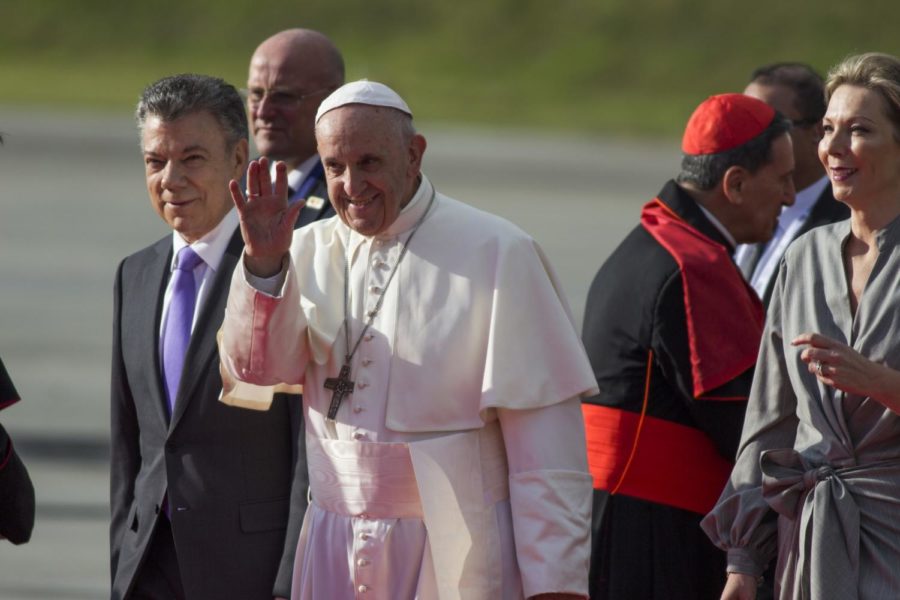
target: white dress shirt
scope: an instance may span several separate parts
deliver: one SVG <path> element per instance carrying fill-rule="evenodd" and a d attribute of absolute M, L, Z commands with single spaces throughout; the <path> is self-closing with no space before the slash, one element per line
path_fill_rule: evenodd
<path fill-rule="evenodd" d="M 698 203 L 698 206 L 711 223 L 723 236 L 730 243 L 732 247 L 736 247 L 736 240 L 720 221 L 708 210 Z"/>
<path fill-rule="evenodd" d="M 318 154 L 314 154 L 304 161 L 294 169 L 287 172 L 287 181 L 289 188 L 296 193 L 301 187 L 303 182 L 314 167 L 320 160 Z M 273 183 L 275 179 L 275 160 L 270 163 L 270 172 Z"/>

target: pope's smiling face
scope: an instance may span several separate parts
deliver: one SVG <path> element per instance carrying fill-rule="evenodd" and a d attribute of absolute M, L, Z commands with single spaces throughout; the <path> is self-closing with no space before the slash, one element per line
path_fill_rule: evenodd
<path fill-rule="evenodd" d="M 316 128 L 318 149 L 325 171 L 330 199 L 338 215 L 344 223 L 362 235 L 373 236 L 385 231 L 397 218 L 416 191 L 426 142 L 423 136 L 413 133 L 408 116 L 395 109 L 357 104 L 350 104 L 330 111 L 322 116 Z"/>

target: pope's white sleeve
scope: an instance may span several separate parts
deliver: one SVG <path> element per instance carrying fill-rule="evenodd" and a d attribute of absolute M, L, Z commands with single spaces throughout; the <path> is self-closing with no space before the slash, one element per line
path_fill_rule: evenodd
<path fill-rule="evenodd" d="M 579 397 L 546 407 L 526 410 L 497 409 L 508 457 L 510 498 L 517 557 L 526 597 L 551 592 L 588 595 L 588 574 L 590 555 L 590 532 L 592 481 L 588 471 L 583 420 Z"/>
<path fill-rule="evenodd" d="M 302 383 L 308 352 L 306 340 L 306 318 L 301 308 L 299 289 L 290 257 L 286 256 L 281 273 L 274 279 L 262 280 L 254 277 L 252 286 L 242 262 L 234 271 L 219 341 L 223 387 L 223 401 L 227 402 L 231 393 L 240 387 L 244 392 L 252 387 L 238 385 L 242 382 L 260 386 Z M 277 286 L 279 280 L 284 282 Z"/>

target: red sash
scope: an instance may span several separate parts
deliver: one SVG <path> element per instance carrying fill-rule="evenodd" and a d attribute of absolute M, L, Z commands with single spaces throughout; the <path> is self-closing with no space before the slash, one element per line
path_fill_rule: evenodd
<path fill-rule="evenodd" d="M 672 422 L 628 411 L 598 405 L 582 404 L 586 429 L 588 461 L 595 488 L 706 515 L 714 506 L 730 475 L 732 464 L 720 456 L 709 438 L 699 430 Z"/>
<path fill-rule="evenodd" d="M 726 248 L 695 229 L 657 198 L 643 207 L 640 224 L 671 254 L 679 266 L 683 283 L 685 311 L 691 358 L 694 397 L 698 398 L 736 377 L 755 364 L 761 339 L 765 313 L 761 302 L 736 269 Z"/>

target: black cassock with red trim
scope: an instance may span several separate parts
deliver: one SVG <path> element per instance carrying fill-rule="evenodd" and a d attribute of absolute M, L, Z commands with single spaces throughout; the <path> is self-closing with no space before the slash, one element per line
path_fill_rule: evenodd
<path fill-rule="evenodd" d="M 582 335 L 601 393 L 583 404 L 588 442 L 589 462 L 595 486 L 591 583 L 591 598 L 718 598 L 724 583 L 725 555 L 713 546 L 699 528 L 699 520 L 714 504 L 726 481 L 736 452 L 764 319 L 763 307 L 731 261 L 732 246 L 688 194 L 670 180 L 656 199 L 644 207 L 640 224 L 624 240 L 598 272 L 589 292 Z"/>

